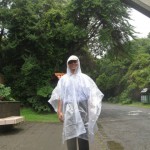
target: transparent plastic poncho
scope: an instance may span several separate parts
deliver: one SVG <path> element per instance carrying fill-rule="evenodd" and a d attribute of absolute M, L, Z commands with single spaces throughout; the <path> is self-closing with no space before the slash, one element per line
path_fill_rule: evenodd
<path fill-rule="evenodd" d="M 58 99 L 62 101 L 62 111 L 64 116 L 63 129 L 63 144 L 65 140 L 67 140 L 76 137 L 91 141 L 93 141 L 94 137 L 94 134 L 98 128 L 97 127 L 96 122 L 100 114 L 101 110 L 101 105 L 102 99 L 104 95 L 103 94 L 98 88 L 95 83 L 90 77 L 86 75 L 81 72 L 80 63 L 79 58 L 78 61 L 78 69 L 77 69 L 75 74 L 71 74 L 70 70 L 68 66 L 68 60 L 67 63 L 67 74 L 66 74 L 60 78 L 57 85 L 53 91 L 51 97 L 48 102 L 52 105 L 56 112 L 57 112 L 58 103 Z"/>

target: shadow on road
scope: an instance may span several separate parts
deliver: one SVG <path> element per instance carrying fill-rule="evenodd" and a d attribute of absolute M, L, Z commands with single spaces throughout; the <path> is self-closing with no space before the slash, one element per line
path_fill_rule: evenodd
<path fill-rule="evenodd" d="M 15 128 L 15 126 L 11 125 L 6 125 L 4 126 L 0 126 L 0 136 L 6 135 L 4 136 L 17 134 L 20 132 L 24 130 L 21 128 Z"/>

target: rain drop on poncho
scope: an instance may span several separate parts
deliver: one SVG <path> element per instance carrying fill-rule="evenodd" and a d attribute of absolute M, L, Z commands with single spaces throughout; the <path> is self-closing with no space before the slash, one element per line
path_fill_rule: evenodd
<path fill-rule="evenodd" d="M 63 142 L 69 139 L 76 137 L 91 141 L 92 141 L 94 137 L 94 133 L 96 132 L 97 128 L 96 122 L 100 114 L 101 110 L 101 105 L 102 99 L 104 95 L 103 94 L 98 88 L 95 83 L 90 77 L 85 74 L 81 73 L 80 62 L 78 58 L 78 67 L 75 74 L 72 74 L 68 66 L 68 60 L 67 63 L 67 73 L 63 76 L 59 80 L 57 85 L 53 91 L 51 97 L 48 102 L 52 105 L 57 113 L 58 101 L 61 100 L 63 106 L 62 107 L 62 111 L 64 116 L 63 129 Z"/>

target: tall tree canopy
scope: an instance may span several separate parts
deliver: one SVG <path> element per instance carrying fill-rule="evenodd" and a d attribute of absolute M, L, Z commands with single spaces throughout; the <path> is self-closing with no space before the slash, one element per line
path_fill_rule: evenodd
<path fill-rule="evenodd" d="M 81 49 L 81 45 L 84 45 L 88 43 L 89 46 L 93 53 L 98 54 L 98 55 L 103 54 L 103 50 L 104 51 L 115 56 L 120 55 L 127 50 L 123 45 L 127 42 L 128 42 L 130 37 L 133 37 L 133 30 L 131 25 L 129 24 L 128 19 L 130 18 L 128 13 L 127 6 L 124 4 L 119 0 L 72 0 L 68 10 L 68 19 L 76 26 L 80 28 L 80 31 L 85 32 L 85 38 L 81 37 L 83 38 L 72 46 L 74 49 L 78 50 L 78 44 Z"/>

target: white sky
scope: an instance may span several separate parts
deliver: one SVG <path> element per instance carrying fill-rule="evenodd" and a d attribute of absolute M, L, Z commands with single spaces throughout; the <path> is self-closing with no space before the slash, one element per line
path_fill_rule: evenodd
<path fill-rule="evenodd" d="M 134 29 L 136 32 L 140 32 L 139 34 L 135 34 L 137 37 L 142 38 L 146 38 L 148 34 L 150 31 L 150 18 L 146 16 L 138 11 L 134 10 L 136 9 L 131 9 L 131 18 L 134 19 L 130 21 L 131 25 L 132 25 L 136 28 Z"/>

